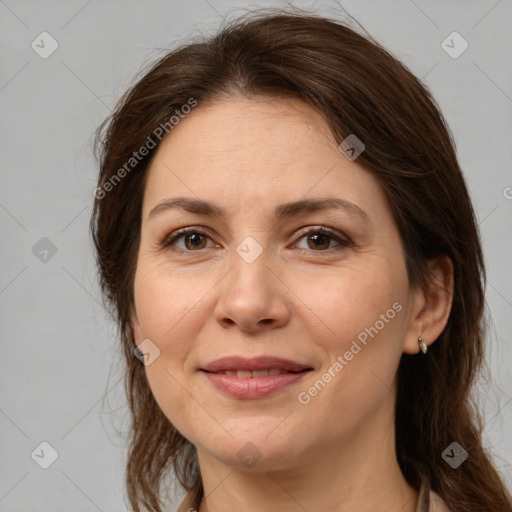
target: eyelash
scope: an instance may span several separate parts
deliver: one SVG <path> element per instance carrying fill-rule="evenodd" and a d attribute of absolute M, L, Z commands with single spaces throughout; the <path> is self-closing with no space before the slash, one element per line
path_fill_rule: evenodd
<path fill-rule="evenodd" d="M 299 240 L 311 234 L 319 234 L 324 235 L 339 243 L 339 245 L 333 248 L 321 250 L 305 249 L 299 249 L 300 251 L 326 253 L 336 252 L 345 249 L 351 245 L 350 238 L 342 236 L 336 231 L 326 227 L 319 227 L 317 228 L 310 228 L 307 230 L 300 232 Z M 170 249 L 174 242 L 183 237 L 189 234 L 197 234 L 211 239 L 211 237 L 205 232 L 197 228 L 184 228 L 179 230 L 164 239 L 159 245 L 164 249 Z M 196 251 L 178 248 L 174 247 L 172 250 L 184 253 L 201 252 L 202 248 Z"/>

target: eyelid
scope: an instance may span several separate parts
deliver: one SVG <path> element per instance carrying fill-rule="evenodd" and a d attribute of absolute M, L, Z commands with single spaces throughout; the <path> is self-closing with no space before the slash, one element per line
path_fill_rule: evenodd
<path fill-rule="evenodd" d="M 159 243 L 162 248 L 166 248 L 177 240 L 185 235 L 192 233 L 196 233 L 209 238 L 212 239 L 211 235 L 209 233 L 209 229 L 205 227 L 201 226 L 190 226 L 175 230 L 170 234 L 165 236 Z M 188 252 L 195 252 L 193 251 L 185 251 Z"/>
<path fill-rule="evenodd" d="M 341 248 L 345 248 L 354 245 L 351 239 L 341 231 L 322 225 L 318 225 L 316 226 L 310 226 L 300 229 L 295 235 L 298 239 L 296 243 L 305 236 L 309 234 L 323 234 L 336 241 L 339 245 L 333 248 L 325 250 L 316 250 L 298 249 L 310 253 L 331 254 Z"/>
<path fill-rule="evenodd" d="M 335 229 L 321 225 L 315 226 L 308 226 L 300 229 L 294 234 L 297 239 L 295 243 L 309 234 L 324 234 L 336 241 L 342 247 L 347 247 L 353 244 L 352 240 L 345 234 Z M 199 234 L 208 238 L 213 241 L 208 228 L 201 226 L 190 226 L 178 229 L 169 235 L 165 236 L 159 244 L 164 249 L 169 248 L 175 241 L 184 236 L 191 233 Z M 298 249 L 305 252 L 330 253 L 336 251 L 336 247 L 331 249 L 314 251 L 316 250 Z M 199 252 L 202 250 L 194 251 L 190 251 L 177 248 L 173 249 L 179 252 Z"/>
<path fill-rule="evenodd" d="M 336 239 L 340 239 L 337 241 L 343 241 L 347 243 L 351 243 L 350 238 L 342 232 L 336 229 L 323 225 L 315 225 L 302 228 L 296 233 L 296 236 L 302 237 L 310 233 L 320 233 L 328 235 Z"/>

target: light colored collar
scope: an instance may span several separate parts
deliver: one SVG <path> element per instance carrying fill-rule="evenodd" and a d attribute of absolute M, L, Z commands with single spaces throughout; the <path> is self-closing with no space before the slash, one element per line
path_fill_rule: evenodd
<path fill-rule="evenodd" d="M 428 478 L 422 477 L 422 481 L 421 486 L 419 491 L 418 502 L 416 507 L 415 512 L 450 512 L 446 505 L 439 495 L 431 489 L 430 482 Z"/>

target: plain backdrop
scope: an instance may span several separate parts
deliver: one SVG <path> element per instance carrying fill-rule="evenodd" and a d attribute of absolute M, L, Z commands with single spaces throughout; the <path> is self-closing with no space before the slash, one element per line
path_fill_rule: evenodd
<path fill-rule="evenodd" d="M 123 482 L 125 443 L 121 433 L 127 429 L 127 411 L 124 399 L 120 358 L 114 327 L 101 307 L 88 229 L 97 172 L 91 150 L 91 136 L 144 65 L 162 56 L 163 51 L 200 34 L 213 33 L 225 18 L 231 18 L 252 7 L 285 6 L 279 2 L 251 2 L 223 0 L 151 1 L 56 1 L 0 0 L 0 104 L 1 108 L 0 281 L 1 370 L 0 375 L 0 508 L 1 512 L 52 511 L 124 511 Z M 512 78 L 510 59 L 512 48 L 512 2 L 508 0 L 392 0 L 348 0 L 341 2 L 293 2 L 297 6 L 342 19 L 352 16 L 424 81 L 437 99 L 454 135 L 459 156 L 478 215 L 488 271 L 487 303 L 492 320 L 487 349 L 492 382 L 481 382 L 478 389 L 485 406 L 485 442 L 512 488 L 512 271 L 512 152 L 511 148 Z"/>

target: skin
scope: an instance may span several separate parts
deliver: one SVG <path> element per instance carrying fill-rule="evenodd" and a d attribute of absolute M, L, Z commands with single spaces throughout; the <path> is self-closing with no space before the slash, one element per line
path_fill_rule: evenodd
<path fill-rule="evenodd" d="M 394 450 L 394 410 L 397 367 L 403 353 L 417 354 L 419 335 L 431 344 L 444 329 L 451 305 L 450 262 L 444 257 L 432 263 L 438 279 L 426 290 L 410 289 L 401 240 L 384 192 L 372 174 L 343 155 L 322 116 L 297 99 L 231 98 L 197 106 L 163 141 L 152 162 L 144 195 L 140 246 L 134 286 L 135 304 L 132 326 L 136 343 L 149 338 L 161 353 L 145 370 L 157 404 L 177 429 L 196 446 L 205 493 L 200 511 L 365 511 L 414 512 L 418 493 L 404 481 Z M 295 360 L 314 368 L 299 382 L 265 398 L 237 399 L 219 392 L 198 369 L 213 360 L 232 354 L 248 356 L 270 355 Z M 352 359 L 304 406 L 296 396 L 308 390 L 350 347 L 353 340 L 397 303 L 402 307 Z M 365 211 L 370 221 L 343 209 L 327 209 L 277 221 L 273 212 L 279 203 L 331 196 L 349 201 Z M 165 199 L 187 196 L 215 203 L 227 211 L 226 218 L 194 214 L 178 208 L 162 209 L 150 217 L 149 212 Z M 199 250 L 184 236 L 165 248 L 160 242 L 182 227 L 194 227 L 208 234 L 197 238 Z M 235 250 L 249 235 L 262 247 L 262 253 L 250 264 Z M 351 240 L 346 246 L 329 237 L 313 239 L 300 231 L 309 228 L 312 236 L 323 225 Z M 261 457 L 251 468 L 244 465 L 236 454 L 250 442 Z"/>

